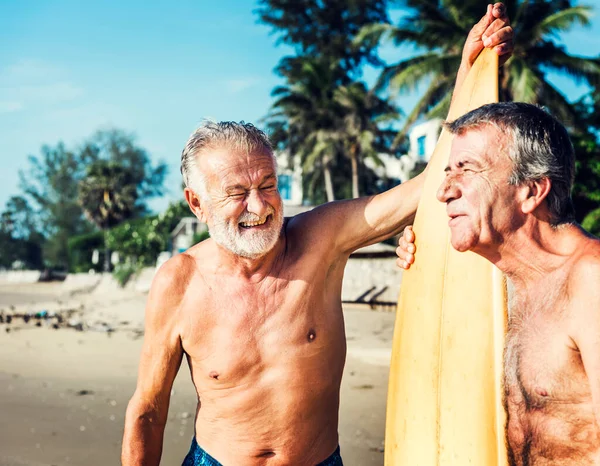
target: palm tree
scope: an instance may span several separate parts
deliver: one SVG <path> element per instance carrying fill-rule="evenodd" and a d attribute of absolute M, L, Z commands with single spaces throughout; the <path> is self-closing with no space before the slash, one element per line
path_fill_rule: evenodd
<path fill-rule="evenodd" d="M 399 111 L 389 100 L 381 98 L 373 92 L 368 90 L 364 82 L 354 82 L 348 85 L 338 87 L 334 93 L 334 99 L 343 110 L 342 127 L 341 131 L 343 135 L 344 154 L 350 158 L 352 173 L 352 196 L 357 199 L 360 195 L 359 185 L 359 165 L 367 158 L 373 159 L 377 165 L 382 165 L 378 154 L 387 150 L 389 146 L 386 142 L 390 135 L 395 135 L 396 131 L 383 129 L 379 126 L 393 121 L 399 117 Z"/>
<path fill-rule="evenodd" d="M 384 67 L 378 82 L 378 88 L 387 88 L 393 92 L 405 92 L 414 90 L 419 83 L 427 83 L 427 89 L 407 118 L 399 137 L 404 136 L 408 127 L 414 123 L 419 116 L 424 115 L 428 118 L 445 117 L 449 107 L 456 71 L 460 63 L 462 47 L 470 27 L 482 17 L 482 3 L 478 0 L 404 0 L 410 13 L 401 19 L 399 25 L 375 24 L 365 27 L 356 41 L 366 40 L 369 44 L 376 38 L 390 38 L 396 45 L 409 43 L 423 49 L 424 53 L 388 66 Z M 552 71 L 563 73 L 577 80 L 596 86 L 600 83 L 600 59 L 570 55 L 556 40 L 559 34 L 568 31 L 577 24 L 587 27 L 593 8 L 583 5 L 575 5 L 571 0 L 506 0 L 516 39 L 513 55 L 502 69 L 500 79 L 500 92 L 502 100 L 515 100 L 545 105 L 558 117 L 567 122 L 577 124 L 577 117 L 572 106 L 558 89 L 547 80 L 547 72 Z"/>
<path fill-rule="evenodd" d="M 276 99 L 267 117 L 268 124 L 275 144 L 286 149 L 291 156 L 298 155 L 302 163 L 303 174 L 309 185 L 314 185 L 322 176 L 328 201 L 333 201 L 335 197 L 331 171 L 339 147 L 341 136 L 338 131 L 340 114 L 340 109 L 334 99 L 334 93 L 340 74 L 336 64 L 322 60 L 305 57 L 301 59 L 296 58 L 285 61 L 279 67 L 279 73 L 285 76 L 290 84 L 277 87 L 271 93 Z"/>
<path fill-rule="evenodd" d="M 108 229 L 133 216 L 138 196 L 133 174 L 126 168 L 115 162 L 99 160 L 89 166 L 86 177 L 79 184 L 79 201 L 87 218 L 106 234 Z M 106 237 L 105 240 L 104 271 L 110 271 L 109 249 L 106 245 Z"/>
<path fill-rule="evenodd" d="M 335 199 L 335 188 L 331 170 L 339 170 L 339 162 L 345 157 L 350 160 L 352 175 L 352 197 L 359 197 L 359 167 L 367 156 L 379 161 L 377 154 L 385 150 L 391 130 L 380 129 L 379 124 L 397 119 L 399 113 L 394 105 L 369 90 L 363 82 L 351 82 L 336 64 L 323 60 L 301 57 L 284 63 L 285 68 L 279 70 L 291 84 L 275 88 L 272 94 L 276 99 L 267 118 L 272 138 L 279 147 L 286 149 L 291 156 L 298 155 L 302 161 L 303 175 L 310 192 L 318 180 L 323 180 L 328 202 Z"/>

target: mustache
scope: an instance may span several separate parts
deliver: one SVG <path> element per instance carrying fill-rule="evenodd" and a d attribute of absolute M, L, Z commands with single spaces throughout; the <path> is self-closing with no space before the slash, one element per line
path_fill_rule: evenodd
<path fill-rule="evenodd" d="M 265 220 L 269 215 L 275 214 L 275 212 L 274 208 L 270 207 L 264 217 L 261 217 L 255 214 L 248 212 L 246 212 L 242 213 L 238 219 L 238 223 L 253 222 L 257 222 Z"/>

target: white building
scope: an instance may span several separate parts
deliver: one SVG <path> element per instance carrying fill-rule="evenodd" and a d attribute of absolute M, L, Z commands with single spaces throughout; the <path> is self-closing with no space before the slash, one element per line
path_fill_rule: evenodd
<path fill-rule="evenodd" d="M 431 158 L 439 137 L 441 129 L 442 119 L 433 119 L 414 126 L 409 134 L 409 152 L 399 158 L 388 154 L 379 154 L 379 158 L 383 162 L 383 166 L 378 166 L 370 159 L 365 160 L 365 165 L 375 172 L 379 177 L 395 180 L 401 183 L 407 181 L 410 177 L 411 172 L 419 162 L 427 163 Z"/>

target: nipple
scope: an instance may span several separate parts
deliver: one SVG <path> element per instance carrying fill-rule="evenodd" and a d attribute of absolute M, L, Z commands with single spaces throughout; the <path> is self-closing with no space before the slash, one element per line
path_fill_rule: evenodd
<path fill-rule="evenodd" d="M 219 375 L 216 371 L 212 371 L 209 373 L 209 377 L 213 379 L 218 380 L 219 376 Z"/>
<path fill-rule="evenodd" d="M 311 342 L 315 340 L 316 336 L 316 332 L 312 329 L 310 329 L 308 333 L 307 338 L 308 342 Z"/>

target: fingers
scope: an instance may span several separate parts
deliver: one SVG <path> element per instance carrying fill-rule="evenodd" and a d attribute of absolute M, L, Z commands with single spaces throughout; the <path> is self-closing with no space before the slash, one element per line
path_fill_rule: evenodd
<path fill-rule="evenodd" d="M 506 8 L 504 4 L 500 2 L 493 4 L 491 14 L 492 14 L 494 18 L 502 18 L 506 13 Z M 488 5 L 488 15 L 490 12 L 490 5 Z"/>
<path fill-rule="evenodd" d="M 414 244 L 415 236 L 412 227 L 407 227 L 404 231 L 403 235 L 399 238 L 396 253 L 398 257 L 396 261 L 397 266 L 407 270 L 414 262 L 414 253 L 416 252 L 416 248 Z"/>
<path fill-rule="evenodd" d="M 500 65 L 507 60 L 512 54 L 514 49 L 514 31 L 510 25 L 510 21 L 506 13 L 506 7 L 501 3 L 496 3 L 492 9 L 492 15 L 494 19 L 487 27 L 482 36 L 483 45 L 488 48 L 492 48 L 498 55 L 502 57 Z"/>
<path fill-rule="evenodd" d="M 483 42 L 486 47 L 493 47 L 503 43 L 512 42 L 513 36 L 513 30 L 509 25 L 491 33 L 485 34 L 483 37 Z"/>
<path fill-rule="evenodd" d="M 494 20 L 492 5 L 491 4 L 487 6 L 486 14 L 481 18 L 479 22 L 474 25 L 469 34 L 475 36 L 480 37 L 492 23 Z"/>
<path fill-rule="evenodd" d="M 414 231 L 412 226 L 407 226 L 409 227 L 406 227 L 403 234 L 403 238 L 409 243 L 414 243 L 415 239 Z"/>
<path fill-rule="evenodd" d="M 396 265 L 401 268 L 408 270 L 410 267 L 414 262 L 414 256 L 411 254 L 406 254 L 406 256 L 402 258 L 402 257 L 397 258 L 396 261 Z"/>

